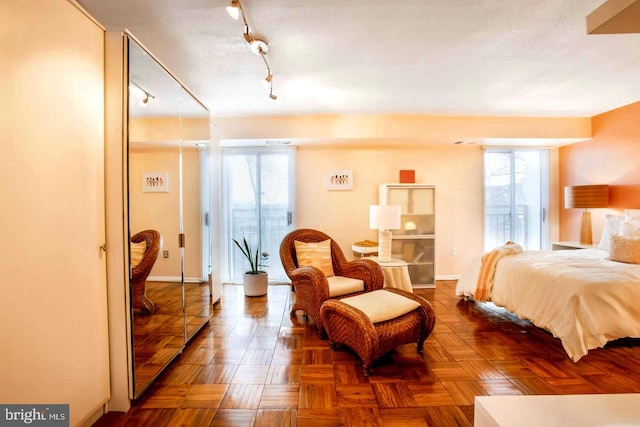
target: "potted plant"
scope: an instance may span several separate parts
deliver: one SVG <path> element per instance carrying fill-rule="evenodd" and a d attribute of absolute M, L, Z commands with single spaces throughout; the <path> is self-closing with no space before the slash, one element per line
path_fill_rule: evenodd
<path fill-rule="evenodd" d="M 268 288 L 268 272 L 259 269 L 264 266 L 263 262 L 267 260 L 269 255 L 266 251 L 261 253 L 259 247 L 254 252 L 247 241 L 243 236 L 243 243 L 241 244 L 235 239 L 232 240 L 240 250 L 244 256 L 249 262 L 251 270 L 244 272 L 243 279 L 244 291 L 246 296 L 261 296 L 267 294 Z"/>

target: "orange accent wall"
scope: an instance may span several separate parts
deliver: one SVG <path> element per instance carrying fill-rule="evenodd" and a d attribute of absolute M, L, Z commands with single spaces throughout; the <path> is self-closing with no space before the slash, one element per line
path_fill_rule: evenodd
<path fill-rule="evenodd" d="M 610 184 L 610 208 L 592 210 L 593 240 L 599 242 L 603 227 L 605 213 L 620 213 L 627 208 L 640 208 L 640 101 L 632 104 L 592 117 L 593 138 L 589 141 L 561 147 L 559 151 L 560 217 L 560 240 L 565 241 L 579 240 L 580 229 L 579 225 L 580 209 L 564 209 L 563 188 L 571 185 Z"/>

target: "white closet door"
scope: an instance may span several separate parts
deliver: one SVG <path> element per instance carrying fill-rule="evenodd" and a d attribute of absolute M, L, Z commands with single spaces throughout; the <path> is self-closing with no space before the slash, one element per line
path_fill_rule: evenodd
<path fill-rule="evenodd" d="M 70 426 L 78 425 L 98 409 L 109 397 L 109 356 L 108 352 L 105 254 L 100 248 L 105 242 L 104 177 L 104 32 L 69 2 L 64 0 L 22 0 L 1 2 L 0 14 L 3 42 L 0 51 L 0 115 L 2 122 L 0 129 L 0 199 L 3 205 L 0 214 L 0 292 L 2 303 L 0 314 L 0 379 L 0 402 L 28 404 L 70 403 Z"/>

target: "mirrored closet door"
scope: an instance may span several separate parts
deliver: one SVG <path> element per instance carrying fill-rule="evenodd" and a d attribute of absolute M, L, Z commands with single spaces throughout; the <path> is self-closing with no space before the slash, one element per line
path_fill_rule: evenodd
<path fill-rule="evenodd" d="M 209 114 L 206 108 L 196 99 L 160 64 L 132 38 L 128 36 L 128 114 L 127 135 L 128 221 L 130 241 L 130 279 L 133 375 L 132 395 L 138 398 L 171 361 L 182 352 L 188 342 L 209 320 L 212 310 L 208 278 L 205 273 L 210 263 L 206 249 L 209 207 L 202 188 L 209 181 L 207 164 L 209 135 Z"/>

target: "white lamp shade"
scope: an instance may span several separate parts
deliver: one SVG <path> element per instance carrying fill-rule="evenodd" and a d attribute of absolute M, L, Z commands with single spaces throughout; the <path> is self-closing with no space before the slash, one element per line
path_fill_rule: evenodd
<path fill-rule="evenodd" d="M 401 207 L 398 205 L 370 205 L 370 229 L 386 230 L 399 229 L 401 228 Z"/>

